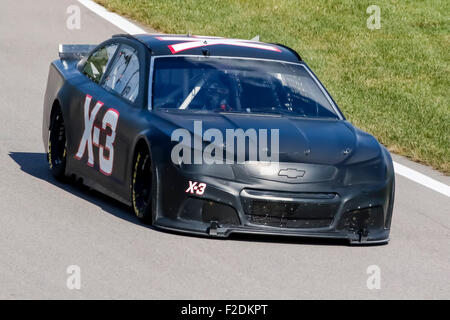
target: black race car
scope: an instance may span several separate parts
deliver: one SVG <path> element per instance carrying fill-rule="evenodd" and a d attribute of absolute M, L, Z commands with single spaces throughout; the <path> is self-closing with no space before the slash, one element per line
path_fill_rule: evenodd
<path fill-rule="evenodd" d="M 60 45 L 60 59 L 51 63 L 45 96 L 42 133 L 51 172 L 60 180 L 74 177 L 90 187 L 130 205 L 139 218 L 160 228 L 225 238 L 233 233 L 246 233 L 347 239 L 352 243 L 384 243 L 388 241 L 394 200 L 394 176 L 392 160 L 388 151 L 372 136 L 352 126 L 345 118 L 327 91 L 297 53 L 286 46 L 255 41 L 210 37 L 147 34 L 143 35 L 117 35 L 97 46 L 83 45 Z"/>

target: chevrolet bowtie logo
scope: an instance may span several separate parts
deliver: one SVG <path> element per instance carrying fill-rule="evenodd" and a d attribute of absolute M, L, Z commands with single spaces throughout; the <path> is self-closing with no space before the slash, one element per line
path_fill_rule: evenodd
<path fill-rule="evenodd" d="M 280 176 L 285 176 L 289 178 L 299 178 L 304 176 L 305 172 L 306 171 L 302 170 L 291 168 L 287 168 L 289 169 L 281 169 L 278 174 Z"/>

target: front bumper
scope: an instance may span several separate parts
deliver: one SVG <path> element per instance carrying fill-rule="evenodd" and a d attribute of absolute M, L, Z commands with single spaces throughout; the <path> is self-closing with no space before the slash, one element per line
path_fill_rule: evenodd
<path fill-rule="evenodd" d="M 283 183 L 258 179 L 238 178 L 231 180 L 208 176 L 188 173 L 172 166 L 162 168 L 158 175 L 164 178 L 159 181 L 156 226 L 164 229 L 214 237 L 227 237 L 235 233 L 293 236 L 297 237 L 345 239 L 354 244 L 385 243 L 389 241 L 390 223 L 392 215 L 394 188 L 393 175 L 388 177 L 384 183 L 376 185 L 340 186 L 330 182 L 295 184 Z M 202 196 L 187 191 L 191 182 L 205 183 L 206 187 Z"/>

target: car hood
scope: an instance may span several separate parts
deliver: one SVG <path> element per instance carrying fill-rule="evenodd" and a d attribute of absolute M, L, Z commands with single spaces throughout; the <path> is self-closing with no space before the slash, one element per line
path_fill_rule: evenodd
<path fill-rule="evenodd" d="M 194 121 L 201 121 L 203 134 L 206 130 L 213 128 L 221 131 L 225 140 L 227 129 L 240 129 L 244 130 L 253 129 L 257 131 L 261 129 L 274 130 L 279 129 L 279 162 L 286 162 L 324 164 L 329 165 L 348 164 L 370 160 L 380 155 L 381 151 L 380 145 L 374 137 L 354 127 L 348 121 L 331 119 L 316 119 L 293 117 L 281 115 L 268 115 L 221 113 L 170 112 L 158 111 L 154 113 L 164 122 L 157 128 L 170 138 L 174 129 L 183 128 L 187 130 L 194 136 Z M 270 151 L 270 138 L 268 141 Z M 256 140 L 249 143 L 257 143 Z"/>

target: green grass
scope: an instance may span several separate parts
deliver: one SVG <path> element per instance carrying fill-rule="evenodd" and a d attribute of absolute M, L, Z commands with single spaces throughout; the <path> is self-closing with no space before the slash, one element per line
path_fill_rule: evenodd
<path fill-rule="evenodd" d="M 261 35 L 261 41 L 282 43 L 295 49 L 315 72 L 333 96 L 348 119 L 357 126 L 372 134 L 392 151 L 429 165 L 449 175 L 450 169 L 450 0 L 399 1 L 369 0 L 321 1 L 317 0 L 297 1 L 261 0 L 234 1 L 216 0 L 183 1 L 167 0 L 96 0 L 111 10 L 165 33 L 188 33 L 249 39 L 256 35 Z M 371 30 L 366 27 L 367 14 L 366 9 L 371 3 L 381 7 L 381 30 Z"/>

